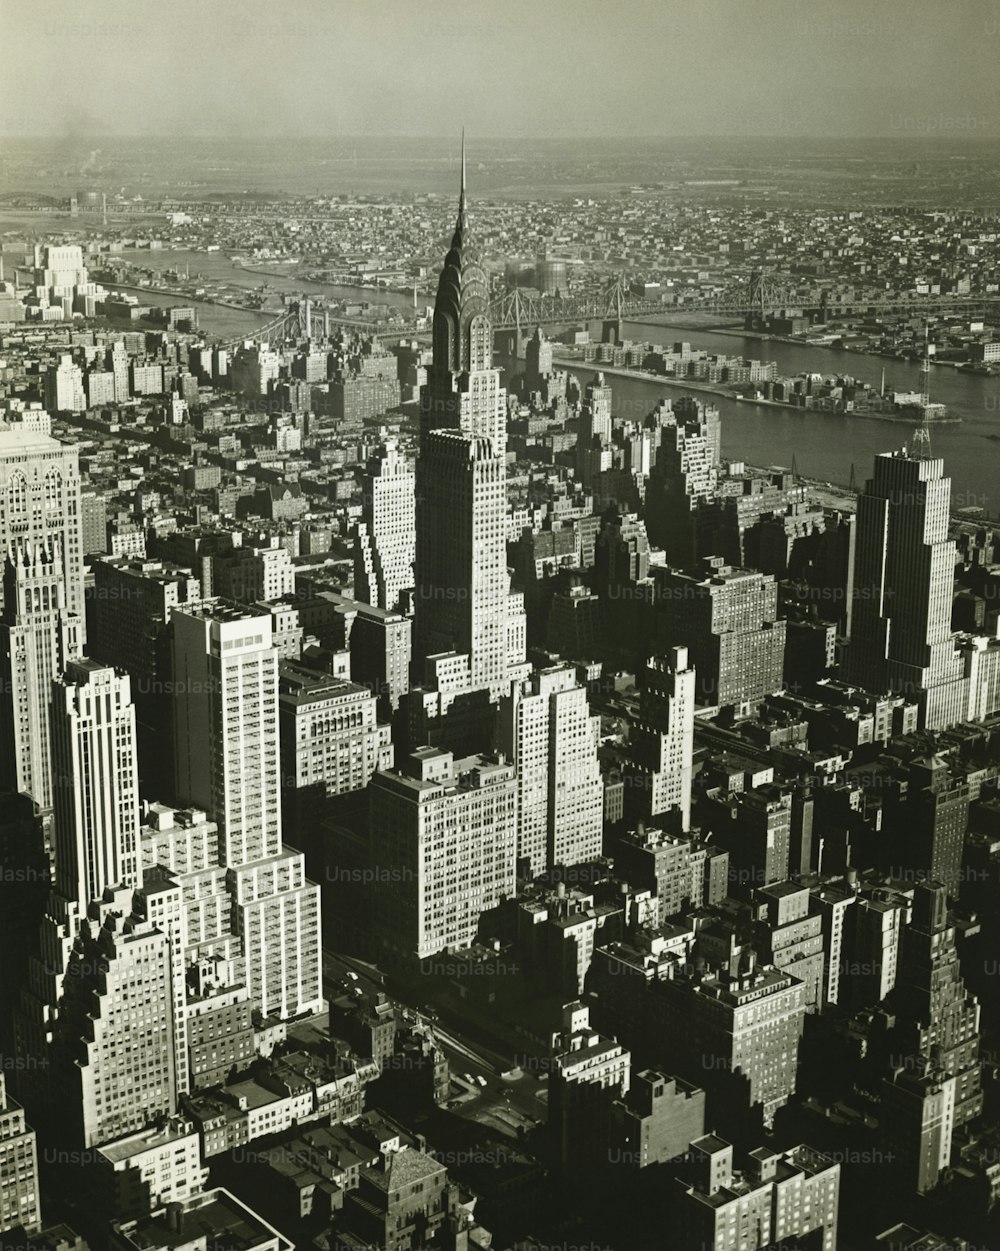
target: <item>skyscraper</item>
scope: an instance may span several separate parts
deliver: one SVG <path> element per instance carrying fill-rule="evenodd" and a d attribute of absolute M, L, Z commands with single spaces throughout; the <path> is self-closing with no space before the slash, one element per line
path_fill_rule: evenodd
<path fill-rule="evenodd" d="M 591 486 L 597 475 L 611 467 L 611 439 L 612 427 L 611 406 L 612 394 L 611 387 L 606 384 L 604 374 L 600 372 L 586 385 L 580 411 L 577 444 L 577 476 L 585 487 Z"/>
<path fill-rule="evenodd" d="M 600 718 L 591 715 L 586 690 L 578 681 L 573 667 L 562 664 L 539 670 L 513 688 L 511 695 L 500 702 L 500 747 L 517 764 L 518 794 L 518 859 L 531 877 L 559 866 L 575 865 L 600 855 L 602 842 L 603 789 L 597 755 Z"/>
<path fill-rule="evenodd" d="M 24 1093 L 30 1107 L 71 1123 L 79 1136 L 94 1128 L 93 1107 L 80 1083 L 105 1080 L 94 1072 L 82 1073 L 81 1036 L 103 1011 L 100 1034 L 114 1040 L 121 1025 L 109 1019 L 115 996 L 96 1007 L 86 996 L 100 985 L 108 948 L 99 934 L 110 913 L 116 915 L 112 930 L 131 914 L 133 895 L 140 882 L 135 726 L 129 678 L 88 658 L 71 662 L 62 676 L 51 683 L 51 738 L 56 874 L 39 940 L 14 1022 L 18 1053 L 36 1057 L 37 1067 L 25 1071 Z M 161 969 L 152 960 L 143 972 L 158 982 Z M 63 1010 L 69 1010 L 69 1025 L 62 1027 Z M 82 975 L 86 974 L 89 986 L 81 990 Z M 136 1102 L 132 1099 L 129 1115 L 135 1115 Z"/>
<path fill-rule="evenodd" d="M 63 899 L 77 902 L 82 913 L 110 887 L 136 888 L 140 883 L 138 837 L 139 815 L 134 707 L 131 700 L 130 679 L 92 660 L 82 658 L 67 665 L 65 676 L 53 684 L 52 749 L 56 830 L 56 886 Z"/>
<path fill-rule="evenodd" d="M 456 761 L 451 752 L 425 747 L 409 755 L 395 772 L 376 772 L 371 783 L 371 871 L 378 887 L 375 897 L 375 936 L 387 958 L 402 963 L 428 959 L 442 952 L 460 950 L 475 941 L 480 915 L 515 894 L 516 825 L 516 780 L 514 766 L 500 758 L 472 757 Z"/>
<path fill-rule="evenodd" d="M 654 464 L 646 486 L 645 517 L 650 542 L 666 551 L 667 562 L 681 569 L 691 567 L 698 555 L 699 513 L 714 497 L 717 481 L 718 411 L 694 402 L 690 405 L 662 403 L 647 421 L 654 422 L 659 441 Z"/>
<path fill-rule="evenodd" d="M 65 608 L 80 620 L 82 633 L 84 616 L 83 558 L 79 463 L 77 449 L 23 426 L 0 426 L 0 553 L 6 555 L 14 545 L 20 549 L 30 542 L 47 549 L 59 547 L 66 587 Z"/>
<path fill-rule="evenodd" d="M 674 645 L 686 645 L 697 673 L 697 699 L 707 705 L 746 707 L 782 688 L 786 623 L 777 616 L 777 584 L 772 575 L 730 567 L 719 556 L 703 560 L 696 572 L 688 574 L 665 568 L 656 570 L 657 644 L 664 648 Z"/>
<path fill-rule="evenodd" d="M 355 599 L 392 611 L 398 607 L 401 591 L 413 585 L 415 507 L 415 478 L 404 457 L 400 455 L 395 440 L 386 440 L 369 460 L 363 483 L 362 515 L 355 538 L 354 557 Z"/>
<path fill-rule="evenodd" d="M 81 412 L 87 407 L 82 371 L 69 354 L 64 354 L 57 365 L 51 365 L 47 370 L 45 376 L 45 401 L 47 409 L 56 412 Z"/>
<path fill-rule="evenodd" d="M 234 866 L 276 855 L 280 849 L 280 810 L 277 693 L 278 652 L 272 646 L 271 619 L 256 609 L 213 601 L 200 606 L 176 609 L 172 615 L 175 692 L 175 752 L 178 794 L 182 801 L 202 808 L 218 821 L 224 840 L 224 861 Z"/>
<path fill-rule="evenodd" d="M 898 1049 L 907 1057 L 931 1057 L 945 1077 L 955 1079 L 954 1104 L 954 1123 L 957 1128 L 981 1115 L 983 1100 L 979 1046 L 980 1010 L 977 998 L 967 991 L 961 972 L 954 927 L 947 913 L 947 889 L 941 882 L 922 881 L 914 889 L 912 919 L 903 931 L 898 978 L 889 1003 L 896 1016 Z"/>
<path fill-rule="evenodd" d="M 882 1084 L 880 1106 L 884 1110 L 880 1120 L 881 1137 L 887 1148 L 887 1157 L 893 1162 L 905 1185 L 920 1195 L 932 1189 L 951 1160 L 952 1138 L 955 1126 L 956 1078 L 946 1074 L 926 1057 L 911 1057 L 907 1065 L 898 1067 Z"/>
<path fill-rule="evenodd" d="M 49 705 L 54 681 L 70 658 L 80 652 L 81 622 L 66 612 L 64 574 L 60 550 L 30 543 L 20 547 L 12 546 L 3 573 L 3 608 L 0 612 L 0 779 L 14 790 L 29 794 L 41 810 L 51 808 L 52 799 Z"/>
<path fill-rule="evenodd" d="M 421 395 L 421 436 L 416 468 L 415 631 L 414 659 L 421 671 L 427 656 L 452 651 L 469 655 L 472 688 L 489 690 L 493 699 L 506 693 L 508 666 L 507 620 L 509 587 L 506 553 L 506 458 L 505 396 L 498 371 L 492 367 L 493 333 L 488 310 L 488 284 L 482 262 L 469 240 L 463 140 L 462 181 L 456 230 L 440 276 L 433 321 L 433 357 Z"/>
<path fill-rule="evenodd" d="M 65 1101 L 65 1113 L 75 1141 L 86 1148 L 143 1128 L 159 1117 L 175 1113 L 177 1093 L 174 1039 L 174 1007 L 170 937 L 166 932 L 132 913 L 132 889 L 108 890 L 100 903 L 92 903 L 69 956 L 56 1032 L 55 1079 L 57 1092 Z"/>
<path fill-rule="evenodd" d="M 322 1006 L 320 945 L 319 888 L 306 879 L 303 854 L 282 845 L 278 720 L 278 651 L 273 645 L 271 616 L 263 611 L 213 599 L 195 607 L 178 608 L 173 612 L 174 717 L 176 788 L 182 801 L 203 809 L 219 825 L 221 858 L 227 869 L 227 887 L 231 893 L 235 933 L 239 936 L 251 999 L 263 1014 L 286 1019 Z"/>
<path fill-rule="evenodd" d="M 553 1034 L 551 1042 L 551 1080 L 549 1090 L 549 1125 L 553 1148 L 563 1169 L 572 1170 L 599 1168 L 607 1162 L 614 1104 L 628 1092 L 631 1076 L 631 1054 L 614 1039 L 603 1037 L 591 1026 L 589 1009 L 579 1000 L 563 1006 L 561 1031 Z"/>
<path fill-rule="evenodd" d="M 691 823 L 691 793 L 693 770 L 695 694 L 696 670 L 689 662 L 687 647 L 674 647 L 667 656 L 651 658 L 640 676 L 640 716 L 630 733 L 627 751 L 623 756 L 622 771 L 626 781 L 625 807 L 628 817 L 642 820 L 670 812 L 676 813 L 681 831 L 689 831 Z"/>
<path fill-rule="evenodd" d="M 873 476 L 858 499 L 855 587 L 857 596 L 848 661 L 849 679 L 873 692 L 891 690 L 918 698 L 924 727 L 943 729 L 965 718 L 969 697 L 951 628 L 955 549 L 948 535 L 951 480 L 943 475 L 943 460 L 923 458 L 904 449 L 876 456 Z"/>

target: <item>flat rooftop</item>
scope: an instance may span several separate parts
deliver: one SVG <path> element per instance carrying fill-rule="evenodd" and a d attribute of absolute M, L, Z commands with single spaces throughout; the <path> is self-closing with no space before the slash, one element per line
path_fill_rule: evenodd
<path fill-rule="evenodd" d="M 201 1238 L 206 1238 L 210 1244 L 220 1243 L 232 1251 L 246 1251 L 269 1244 L 278 1246 L 279 1251 L 294 1251 L 294 1245 L 228 1191 L 220 1188 L 209 1191 L 185 1204 L 176 1220 L 169 1219 L 166 1208 L 143 1218 L 117 1225 L 119 1236 L 123 1242 L 142 1251 L 179 1247 Z"/>

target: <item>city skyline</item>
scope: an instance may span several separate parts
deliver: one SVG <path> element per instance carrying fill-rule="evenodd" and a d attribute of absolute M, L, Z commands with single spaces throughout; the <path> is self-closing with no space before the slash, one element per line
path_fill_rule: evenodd
<path fill-rule="evenodd" d="M 174 124 L 173 140 L 65 137 L 0 142 L 0 408 L 0 1251 L 426 1251 L 873 1251 L 983 1251 L 1000 1245 L 1000 999 L 1000 515 L 995 512 L 1000 413 L 1000 227 L 992 165 L 946 135 L 984 128 L 1000 107 L 979 94 L 990 36 L 891 0 L 868 16 L 851 0 L 804 12 L 784 1 L 676 6 L 384 4 L 178 4 L 168 12 L 95 0 L 84 19 L 24 18 L 44 90 L 19 89 L 45 123 Z M 929 160 L 900 158 L 891 140 L 800 138 L 848 90 L 837 126 L 872 127 L 892 96 L 900 131 L 939 135 Z M 686 122 L 744 126 L 743 139 L 609 140 L 605 126 Z M 545 140 L 473 141 L 476 125 L 501 117 L 549 131 Z M 379 125 L 435 126 L 446 113 L 454 141 L 370 138 Z M 928 66 L 962 51 L 972 69 L 946 99 Z M 360 108 L 366 140 L 311 140 L 307 129 L 349 123 Z M 224 138 L 192 138 L 209 117 Z"/>

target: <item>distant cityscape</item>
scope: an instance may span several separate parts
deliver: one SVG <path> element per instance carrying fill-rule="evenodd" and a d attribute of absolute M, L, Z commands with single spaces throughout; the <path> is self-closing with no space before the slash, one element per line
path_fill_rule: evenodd
<path fill-rule="evenodd" d="M 711 167 L 558 197 L 480 196 L 464 137 L 435 193 L 166 192 L 100 183 L 99 149 L 51 189 L 7 191 L 0 205 L 0 1241 L 2 1251 L 653 1251 L 984 1251 L 1000 1242 L 1000 606 L 1000 502 L 997 481 L 1000 249 L 996 212 L 854 196 L 840 211 L 774 198 Z M 879 451 L 851 451 L 851 481 L 799 466 L 816 431 L 847 442 L 863 426 Z M 781 460 L 738 448 L 749 412 L 787 423 Z"/>

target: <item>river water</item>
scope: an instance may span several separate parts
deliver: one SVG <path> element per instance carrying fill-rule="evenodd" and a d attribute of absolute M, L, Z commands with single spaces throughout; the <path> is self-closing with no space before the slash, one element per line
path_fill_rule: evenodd
<path fill-rule="evenodd" d="M 245 266 L 237 264 L 224 252 L 205 252 L 179 249 L 151 251 L 142 249 L 128 249 L 119 254 L 125 259 L 144 268 L 162 271 L 172 268 L 184 275 L 186 266 L 189 278 L 179 280 L 186 285 L 187 281 L 194 282 L 199 277 L 211 283 L 223 282 L 251 289 L 266 285 L 274 292 L 302 292 L 339 301 L 376 303 L 412 312 L 412 294 L 372 288 L 315 282 L 288 275 L 277 266 L 269 266 L 267 262 L 248 259 Z M 168 285 L 176 285 L 177 281 L 166 280 Z"/>
<path fill-rule="evenodd" d="M 164 278 L 165 285 L 175 288 L 190 283 L 200 285 L 199 278 L 205 280 L 204 285 L 225 283 L 251 290 L 266 284 L 272 293 L 302 293 L 325 297 L 331 301 L 379 304 L 412 313 L 412 294 L 352 286 L 312 282 L 265 269 L 267 263 L 248 261 L 249 265 L 259 268 L 247 269 L 235 263 L 223 252 L 210 253 L 187 250 L 161 250 L 129 249 L 119 255 L 140 267 L 162 272 L 171 268 L 183 275 L 187 266 L 188 278 Z M 252 334 L 254 330 L 274 318 L 275 312 L 257 312 L 231 308 L 205 301 L 192 296 L 160 294 L 143 288 L 133 291 L 143 303 L 160 307 L 192 305 L 198 309 L 199 328 L 207 335 L 227 338 Z"/>
<path fill-rule="evenodd" d="M 793 454 L 800 474 L 838 483 L 848 483 L 853 468 L 859 486 L 871 474 L 874 455 L 904 444 L 911 434 L 905 425 L 842 415 L 807 413 L 737 402 L 732 399 L 691 391 L 697 398 L 717 404 L 721 412 L 723 454 L 755 464 L 791 464 Z M 1000 441 L 988 437 L 1000 434 L 1000 379 L 936 365 L 931 371 L 931 397 L 962 418 L 962 424 L 936 427 L 932 432 L 933 453 L 944 458 L 946 472 L 952 479 L 952 508 L 981 507 L 1000 515 Z M 623 328 L 626 338 L 668 344 L 682 340 L 699 349 L 777 362 L 779 374 L 794 375 L 801 372 L 846 373 L 877 386 L 884 368 L 886 383 L 900 390 L 919 390 L 921 383 L 919 364 L 860 353 L 766 340 L 732 332 L 719 332 L 626 322 Z M 266 283 L 273 292 L 303 292 L 338 301 L 370 302 L 411 311 L 412 294 L 313 282 L 277 273 L 250 272 L 239 267 L 224 252 L 166 251 L 126 251 L 126 259 L 159 269 L 189 267 L 191 281 L 198 275 L 210 282 L 224 281 L 250 289 Z M 274 315 L 246 312 L 176 296 L 160 296 L 146 291 L 141 298 L 156 305 L 197 304 L 201 329 L 207 334 L 226 337 L 251 332 Z M 611 376 L 614 415 L 636 418 L 647 415 L 660 396 L 679 396 L 684 389 L 655 382 Z M 579 367 L 572 370 L 586 380 L 595 371 Z"/>
<path fill-rule="evenodd" d="M 722 418 L 722 445 L 725 456 L 755 464 L 791 464 L 793 454 L 802 475 L 847 484 L 853 465 L 859 487 L 871 474 L 874 455 L 900 447 L 911 434 L 905 424 L 846 416 L 810 413 L 741 403 L 729 398 L 690 391 L 698 399 L 718 405 Z M 1000 433 L 1000 379 L 935 365 L 930 373 L 931 398 L 963 418 L 962 423 L 932 429 L 932 452 L 944 459 L 945 471 L 952 479 L 952 508 L 979 506 L 1000 514 L 1000 442 L 988 437 Z M 626 322 L 623 328 L 626 338 L 668 344 L 680 341 L 715 352 L 777 362 L 779 373 L 790 376 L 802 372 L 847 373 L 878 386 L 884 367 L 887 384 L 902 390 L 918 390 L 921 384 L 919 364 L 858 353 L 764 340 L 735 333 L 719 333 Z M 681 388 L 643 380 L 610 376 L 613 414 L 637 419 L 651 411 L 660 396 L 675 397 L 686 392 Z M 573 372 L 588 379 L 595 370 L 574 367 Z"/>

